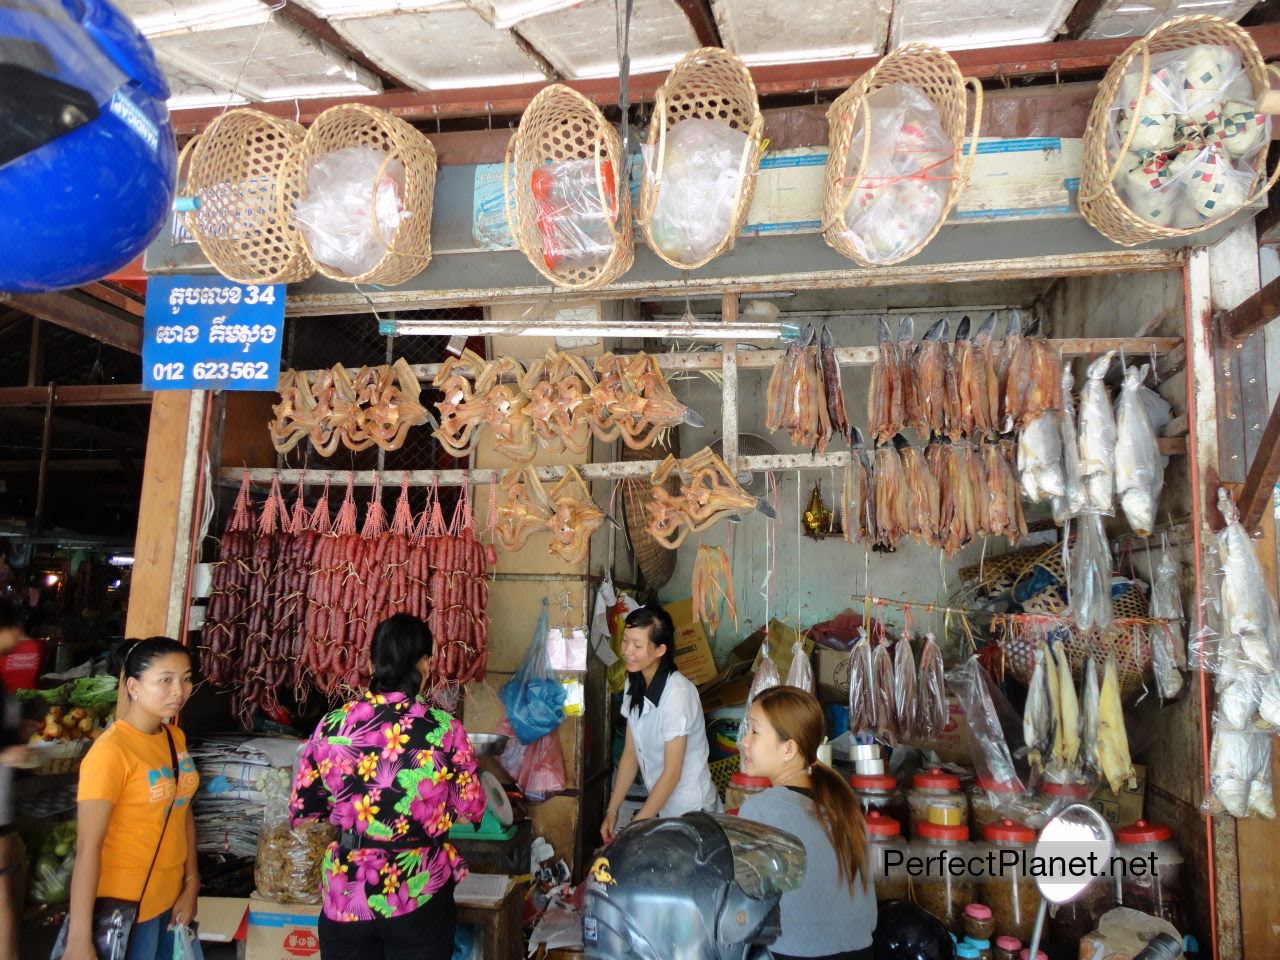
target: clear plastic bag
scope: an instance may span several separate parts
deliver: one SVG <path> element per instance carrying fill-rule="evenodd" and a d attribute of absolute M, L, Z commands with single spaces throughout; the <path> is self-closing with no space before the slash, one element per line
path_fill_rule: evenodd
<path fill-rule="evenodd" d="M 791 660 L 786 683 L 790 686 L 796 687 L 812 694 L 815 690 L 815 683 L 809 656 L 798 640 L 793 644 Z"/>
<path fill-rule="evenodd" d="M 859 628 L 859 638 L 852 648 L 850 656 L 849 703 L 849 730 L 856 734 L 870 733 L 875 727 L 875 704 L 873 680 L 873 657 L 870 639 L 864 628 Z"/>
<path fill-rule="evenodd" d="M 748 696 L 748 706 L 761 691 L 776 686 L 780 685 L 781 681 L 777 666 L 770 653 L 768 641 L 764 643 L 760 666 L 754 672 Z"/>
<path fill-rule="evenodd" d="M 1081 756 L 1085 769 L 1099 776 L 1103 773 L 1099 747 L 1099 720 L 1101 709 L 1101 685 L 1096 661 L 1092 655 L 1086 657 L 1081 686 Z"/>
<path fill-rule="evenodd" d="M 294 210 L 294 222 L 305 234 L 314 260 L 352 276 L 367 273 L 377 265 L 393 242 L 401 222 L 413 214 L 403 209 L 404 169 L 399 160 L 387 161 L 387 154 L 369 146 L 346 148 L 318 156 L 308 172 L 308 194 Z"/>
<path fill-rule="evenodd" d="M 1109 626 L 1112 620 L 1111 587 L 1111 556 L 1100 514 L 1088 511 L 1075 518 L 1076 537 L 1069 550 L 1069 606 L 1077 627 L 1082 631 Z"/>
<path fill-rule="evenodd" d="M 1149 536 L 1154 526 L 1163 480 L 1164 468 L 1155 432 L 1148 417 L 1147 406 L 1139 393 L 1151 367 L 1145 365 L 1126 367 L 1122 388 L 1116 403 L 1116 433 L 1115 464 L 1116 491 L 1127 520 L 1134 533 L 1142 537 Z"/>
<path fill-rule="evenodd" d="M 855 191 L 843 214 L 844 234 L 865 259 L 875 262 L 895 260 L 915 247 L 934 229 L 943 214 L 954 171 L 954 146 L 944 131 L 936 105 L 917 87 L 892 82 L 871 94 L 852 121 L 856 125 L 846 157 L 844 184 L 853 184 L 859 175 L 866 141 L 868 111 L 870 119 L 870 152 Z"/>
<path fill-rule="evenodd" d="M 322 898 L 322 862 L 329 846 L 337 836 L 337 828 L 326 821 L 308 820 L 292 825 L 288 794 L 272 799 L 265 805 L 263 827 L 259 837 L 254 874 L 256 891 L 261 898 L 278 903 L 303 904 L 319 904 Z M 297 783 L 297 759 L 290 782 Z M 305 747 L 305 743 L 298 748 L 299 758 Z"/>
<path fill-rule="evenodd" d="M 1233 732 L 1217 727 L 1214 732 L 1210 755 L 1210 792 L 1205 802 L 1209 811 L 1216 814 L 1224 813 L 1239 818 L 1256 815 L 1269 819 L 1276 818 L 1271 775 L 1271 734 L 1254 732 Z"/>
<path fill-rule="evenodd" d="M 1079 459 L 1079 443 L 1076 429 L 1074 404 L 1072 399 L 1073 377 L 1069 363 L 1064 363 L 1062 377 L 1063 408 L 1058 414 L 1056 419 L 1060 435 L 1060 447 L 1062 459 L 1063 495 L 1052 497 L 1052 510 L 1055 523 L 1061 526 L 1084 510 L 1089 501 L 1082 477 Z"/>
<path fill-rule="evenodd" d="M 1018 794 L 1023 793 L 1023 785 L 1016 771 L 1004 729 L 1005 719 L 997 705 L 998 698 L 1011 724 L 1017 724 L 1018 720 L 993 681 L 981 665 L 977 657 L 972 656 L 946 674 L 946 681 L 964 708 L 971 739 L 972 760 L 978 778 L 994 784 L 1014 784 Z"/>
<path fill-rule="evenodd" d="M 1249 537 L 1238 519 L 1238 511 L 1224 487 L 1219 489 L 1219 508 L 1227 523 L 1217 537 L 1219 557 L 1222 568 L 1220 606 L 1222 640 L 1218 668 L 1220 674 L 1231 675 L 1234 666 L 1230 661 L 1237 657 L 1256 668 L 1261 674 L 1269 676 L 1276 672 L 1277 646 L 1280 641 L 1280 614 Z"/>
<path fill-rule="evenodd" d="M 943 658 L 934 636 L 930 633 L 925 636 L 920 657 L 917 689 L 916 736 L 922 740 L 932 740 L 940 736 L 949 723 L 949 708 L 946 695 Z"/>
<path fill-rule="evenodd" d="M 610 161 L 599 163 L 599 179 L 595 159 L 548 162 L 531 173 L 532 193 L 537 206 L 536 224 L 542 239 L 542 253 L 547 266 L 552 272 L 567 268 L 588 268 L 604 265 L 612 254 L 614 240 L 610 225 L 616 213 L 615 176 Z M 601 184 L 604 190 L 602 201 Z"/>
<path fill-rule="evenodd" d="M 1183 691 L 1185 684 L 1184 678 L 1178 667 L 1173 637 L 1170 627 L 1160 623 L 1154 623 L 1146 630 L 1151 644 L 1152 667 L 1157 693 L 1162 701 L 1169 701 L 1177 698 Z M 1134 641 L 1135 649 L 1139 649 L 1140 638 L 1136 634 L 1144 628 L 1135 624 L 1132 628 L 1135 634 Z"/>
<path fill-rule="evenodd" d="M 1052 692 L 1050 682 L 1055 670 L 1047 645 L 1038 641 L 1033 652 L 1034 666 L 1028 687 L 1023 716 L 1023 736 L 1027 751 L 1026 758 L 1032 772 L 1033 780 L 1038 779 L 1051 759 L 1057 721 L 1057 712 L 1054 708 L 1055 697 Z"/>
<path fill-rule="evenodd" d="M 1170 551 L 1165 537 L 1159 561 L 1154 572 L 1149 610 L 1151 617 L 1166 621 L 1169 639 L 1172 646 L 1174 663 L 1180 668 L 1187 668 L 1187 663 L 1184 627 L 1185 616 L 1179 584 L 1180 578 L 1179 564 Z"/>
<path fill-rule="evenodd" d="M 1084 509 L 1109 516 L 1114 515 L 1114 491 L 1117 432 L 1112 406 L 1104 379 L 1114 356 L 1113 350 L 1089 364 L 1087 378 L 1081 393 L 1079 417 L 1079 468 L 1088 501 Z"/>
<path fill-rule="evenodd" d="M 515 734 L 508 719 L 504 716 L 495 727 L 495 732 L 509 737 L 507 745 L 498 759 L 500 766 L 511 776 L 530 799 L 539 801 L 563 791 L 565 786 L 563 759 L 558 732 L 550 733 L 531 744 L 523 744 Z"/>
<path fill-rule="evenodd" d="M 190 927 L 185 925 L 176 925 L 173 929 L 173 960 L 203 960 L 203 954 L 199 939 Z"/>
<path fill-rule="evenodd" d="M 690 264 L 700 262 L 722 241 L 731 229 L 743 173 L 743 155 L 747 145 L 747 134 L 718 121 L 695 118 L 678 122 L 666 131 L 662 157 L 655 156 L 652 149 L 645 147 L 645 159 L 658 192 L 650 224 L 650 232 L 655 244 L 672 260 Z"/>
<path fill-rule="evenodd" d="M 895 699 L 894 664 L 886 642 L 881 642 L 874 649 L 872 661 L 873 695 L 875 710 L 875 721 L 873 729 L 877 738 L 888 745 L 897 744 L 899 737 L 899 730 Z"/>
<path fill-rule="evenodd" d="M 546 647 L 548 620 L 545 604 L 530 647 L 515 674 L 498 692 L 515 733 L 523 744 L 531 744 L 557 729 L 564 718 L 565 688 L 557 681 L 550 678 Z"/>
<path fill-rule="evenodd" d="M 1119 677 L 1115 654 L 1108 655 L 1103 672 L 1099 694 L 1096 735 L 1096 756 L 1100 773 L 1114 793 L 1120 793 L 1125 785 L 1134 786 L 1136 782 L 1131 757 L 1121 698 Z"/>
<path fill-rule="evenodd" d="M 909 634 L 904 630 L 894 648 L 894 700 L 899 740 L 905 742 L 911 742 L 916 735 L 918 706 L 917 695 L 917 669 Z"/>

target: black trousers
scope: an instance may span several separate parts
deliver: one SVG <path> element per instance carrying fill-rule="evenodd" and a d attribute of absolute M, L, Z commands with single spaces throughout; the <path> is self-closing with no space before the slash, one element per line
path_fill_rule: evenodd
<path fill-rule="evenodd" d="M 350 922 L 334 922 L 321 915 L 318 926 L 321 960 L 450 960 L 454 952 L 456 913 L 452 883 L 432 896 L 428 902 L 412 913 L 397 918 Z"/>

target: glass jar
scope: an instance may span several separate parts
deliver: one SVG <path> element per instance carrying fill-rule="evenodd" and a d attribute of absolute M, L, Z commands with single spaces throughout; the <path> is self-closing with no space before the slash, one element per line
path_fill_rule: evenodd
<path fill-rule="evenodd" d="M 980 903 L 972 903 L 964 910 L 964 926 L 966 937 L 975 941 L 990 940 L 994 934 L 995 928 L 993 913 L 990 907 Z"/>
<path fill-rule="evenodd" d="M 1095 930 L 1102 916 L 1117 906 L 1114 879 L 1104 874 L 1090 883 L 1076 899 L 1067 903 L 1059 904 L 1049 919 L 1050 942 L 1062 941 L 1076 943 Z"/>
<path fill-rule="evenodd" d="M 890 774 L 866 775 L 853 774 L 850 778 L 850 782 L 862 805 L 864 816 L 874 811 L 896 821 L 905 832 L 909 816 L 906 794 L 898 787 L 896 778 Z"/>
<path fill-rule="evenodd" d="M 1031 960 L 1030 953 L 1030 948 L 1025 948 L 1020 951 L 1019 956 L 1019 960 Z M 1036 950 L 1035 960 L 1050 960 L 1044 951 Z"/>
<path fill-rule="evenodd" d="M 969 819 L 969 805 L 958 777 L 944 770 L 935 768 L 928 771 L 919 772 L 913 777 L 912 788 L 907 795 L 909 814 L 909 825 L 912 836 L 919 836 L 918 826 L 930 822 L 929 807 L 952 807 L 959 813 L 956 824 L 967 824 Z"/>
<path fill-rule="evenodd" d="M 1183 855 L 1173 839 L 1173 830 L 1165 825 L 1139 820 L 1133 824 L 1115 829 L 1116 854 L 1129 860 L 1131 865 L 1137 860 L 1145 861 L 1140 870 L 1128 869 L 1120 879 L 1120 905 L 1163 918 L 1181 930 L 1182 923 L 1182 879 Z M 1153 856 L 1155 865 L 1154 873 L 1150 868 Z"/>
<path fill-rule="evenodd" d="M 913 884 L 913 893 L 916 904 L 936 917 L 955 934 L 963 933 L 963 916 L 965 908 L 974 901 L 974 885 L 969 875 L 953 876 L 944 864 L 935 877 L 932 870 L 930 875 Z M 917 831 L 919 842 L 915 855 L 926 858 L 947 854 L 948 858 L 972 856 L 973 849 L 968 839 L 968 828 L 964 825 L 951 826 L 921 822 Z"/>
<path fill-rule="evenodd" d="M 993 960 L 993 956 L 990 939 L 977 939 L 967 935 L 962 943 L 973 948 L 977 954 L 978 960 Z"/>
<path fill-rule="evenodd" d="M 1015 937 L 1007 936 L 1000 936 L 995 939 L 993 954 L 993 960 L 1019 960 L 1019 955 L 1022 949 L 1022 942 Z"/>
<path fill-rule="evenodd" d="M 894 849 L 901 853 L 904 859 L 908 856 L 908 844 L 901 832 L 901 825 L 895 820 L 874 810 L 866 814 L 865 821 L 869 847 L 869 856 L 877 900 L 882 903 L 891 900 L 909 900 L 909 878 L 904 864 L 891 873 L 886 870 L 885 855 L 889 850 Z"/>
<path fill-rule="evenodd" d="M 999 821 L 1009 813 L 1001 811 L 1008 801 L 1015 799 L 1021 791 L 1020 786 L 1016 781 L 999 782 L 981 777 L 966 786 L 965 791 L 969 799 L 970 811 L 969 820 L 971 836 L 983 837 L 983 830 L 990 823 Z"/>
<path fill-rule="evenodd" d="M 995 932 L 1000 935 L 1007 935 L 1026 940 L 1031 936 L 1040 900 L 1038 888 L 1033 877 L 1023 874 L 1021 857 L 1030 857 L 1036 840 L 1036 832 L 1029 827 L 1011 820 L 1005 819 L 985 826 L 983 838 L 995 848 L 997 869 L 988 875 L 980 886 L 980 894 L 984 903 L 992 909 Z M 1018 866 L 1007 869 L 1000 867 L 1000 858 L 1004 851 L 1014 851 L 1020 858 Z"/>
<path fill-rule="evenodd" d="M 980 953 L 976 946 L 968 942 L 960 942 L 955 947 L 955 957 L 959 960 L 980 960 Z"/>
<path fill-rule="evenodd" d="M 1041 784 L 1037 793 L 1028 805 L 1030 809 L 1026 816 L 1022 818 L 1027 825 L 1039 830 L 1055 815 L 1071 803 L 1087 803 L 1092 795 L 1093 790 L 1088 784 L 1075 782 L 1060 782 L 1045 780 Z"/>
<path fill-rule="evenodd" d="M 736 771 L 731 775 L 729 784 L 725 789 L 725 810 L 732 814 L 736 814 L 746 799 L 759 793 L 771 786 L 771 781 L 767 778 L 749 776 L 741 771 Z"/>

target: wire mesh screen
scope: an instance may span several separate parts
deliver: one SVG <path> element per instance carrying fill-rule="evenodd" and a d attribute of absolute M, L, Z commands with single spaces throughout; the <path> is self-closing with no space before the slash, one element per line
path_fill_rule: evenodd
<path fill-rule="evenodd" d="M 296 318 L 289 323 L 287 365 L 298 370 L 322 369 L 340 362 L 353 373 L 363 366 L 383 365 L 404 357 L 410 364 L 430 364 L 444 361 L 448 338 L 436 336 L 388 336 L 380 332 L 378 319 L 371 314 Z M 457 467 L 465 465 L 446 454 L 427 424 L 410 429 L 400 450 L 381 452 L 376 447 L 356 453 L 341 447 L 332 457 L 322 457 L 307 443 L 302 443 L 282 459 L 287 467 L 347 470 L 383 470 L 389 472 Z M 380 314 L 383 320 L 406 319 L 452 320 L 462 323 L 482 319 L 482 308 L 455 308 L 446 310 L 419 310 Z M 424 379 L 421 401 L 434 416 L 438 392 Z M 397 479 L 391 475 L 386 481 L 391 484 Z"/>

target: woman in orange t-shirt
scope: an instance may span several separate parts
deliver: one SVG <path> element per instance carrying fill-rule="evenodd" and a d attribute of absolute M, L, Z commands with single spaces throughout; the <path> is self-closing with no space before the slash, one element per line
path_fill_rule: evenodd
<path fill-rule="evenodd" d="M 95 742 L 82 763 L 79 781 L 77 855 L 71 889 L 69 929 L 64 960 L 96 960 L 92 937 L 94 901 L 100 896 L 141 902 L 130 937 L 126 960 L 170 960 L 173 955 L 173 927 L 194 921 L 199 888 L 192 801 L 199 779 L 181 730 L 163 722 L 179 713 L 192 694 L 192 661 L 189 649 L 172 639 L 156 637 L 140 641 L 124 641 L 112 660 L 128 698 L 116 721 Z"/>

